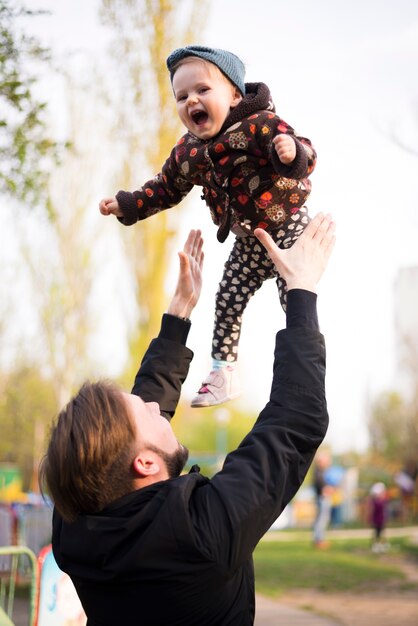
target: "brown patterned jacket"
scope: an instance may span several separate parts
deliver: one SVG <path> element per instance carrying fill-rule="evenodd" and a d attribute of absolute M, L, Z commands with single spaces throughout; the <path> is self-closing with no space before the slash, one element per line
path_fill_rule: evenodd
<path fill-rule="evenodd" d="M 210 209 L 212 220 L 218 227 L 218 240 L 224 242 L 231 229 L 242 234 L 253 232 L 257 226 L 271 231 L 276 230 L 295 212 L 304 204 L 311 190 L 311 183 L 308 177 L 315 167 L 316 154 L 309 139 L 297 135 L 291 126 L 275 114 L 275 110 L 268 87 L 262 83 L 246 83 L 246 97 L 231 112 L 217 136 L 204 142 L 188 132 L 180 139 L 164 164 L 160 173 L 133 192 L 119 191 L 116 196 L 120 207 L 124 214 L 120 221 L 127 226 L 178 204 L 195 185 L 203 187 L 203 198 Z M 279 133 L 291 134 L 296 144 L 296 157 L 290 165 L 281 164 L 271 140 Z"/>

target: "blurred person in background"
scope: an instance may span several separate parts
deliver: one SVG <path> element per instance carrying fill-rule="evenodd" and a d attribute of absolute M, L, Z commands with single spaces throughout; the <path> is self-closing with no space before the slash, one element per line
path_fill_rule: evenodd
<path fill-rule="evenodd" d="M 329 543 L 326 539 L 326 532 L 330 522 L 332 503 L 332 499 L 334 487 L 327 482 L 327 471 L 331 465 L 331 456 L 329 452 L 325 450 L 321 450 L 317 454 L 315 459 L 313 475 L 313 487 L 315 492 L 316 514 L 313 526 L 313 542 L 315 547 L 321 549 L 329 547 Z"/>
<path fill-rule="evenodd" d="M 373 537 L 372 550 L 377 553 L 386 551 L 389 547 L 389 545 L 383 535 L 387 520 L 387 492 L 385 484 L 382 482 L 377 482 L 370 488 L 370 512 L 369 510 L 370 521 L 374 532 Z"/>

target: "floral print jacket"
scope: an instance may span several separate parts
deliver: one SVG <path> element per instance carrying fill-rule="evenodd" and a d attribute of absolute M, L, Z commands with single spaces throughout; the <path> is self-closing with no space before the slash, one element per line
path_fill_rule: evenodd
<path fill-rule="evenodd" d="M 311 184 L 308 177 L 315 167 L 316 154 L 309 139 L 297 135 L 292 127 L 275 114 L 275 110 L 268 87 L 262 83 L 246 83 L 246 97 L 231 112 L 218 135 L 204 142 L 188 132 L 178 141 L 162 168 L 161 172 L 135 192 L 118 191 L 116 197 L 124 216 L 119 220 L 127 226 L 178 204 L 196 184 L 203 188 L 203 197 L 210 210 L 213 222 L 218 226 L 218 240 L 224 242 L 231 229 L 238 235 L 251 234 L 257 226 L 271 231 L 276 230 L 295 212 L 304 204 L 311 190 Z M 273 137 L 281 133 L 291 134 L 296 144 L 296 157 L 290 165 L 284 165 L 279 160 L 272 141 Z"/>

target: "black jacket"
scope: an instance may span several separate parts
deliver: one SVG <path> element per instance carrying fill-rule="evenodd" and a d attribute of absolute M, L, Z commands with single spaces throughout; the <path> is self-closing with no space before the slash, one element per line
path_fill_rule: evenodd
<path fill-rule="evenodd" d="M 300 299 L 314 300 L 313 294 L 295 290 L 288 293 L 288 329 L 278 332 L 271 397 L 252 429 L 238 448 L 227 456 L 223 469 L 210 480 L 194 471 L 178 478 L 161 482 L 122 497 L 99 514 L 82 516 L 73 524 L 67 524 L 54 514 L 53 547 L 58 565 L 71 576 L 89 619 L 88 626 L 246 626 L 254 623 L 254 580 L 252 554 L 255 546 L 297 491 L 325 434 L 328 421 L 324 389 L 325 353 L 323 338 L 306 320 L 303 312 L 289 324 L 289 317 Z M 171 415 L 178 398 L 179 382 L 187 372 L 192 353 L 182 345 L 161 336 L 151 344 L 136 380 L 136 387 L 146 399 L 162 400 L 162 408 Z"/>

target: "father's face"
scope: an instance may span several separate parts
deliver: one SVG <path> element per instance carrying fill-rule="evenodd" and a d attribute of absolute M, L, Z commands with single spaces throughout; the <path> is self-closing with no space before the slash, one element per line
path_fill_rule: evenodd
<path fill-rule="evenodd" d="M 131 394 L 123 393 L 123 396 L 128 406 L 128 410 L 134 421 L 137 432 L 139 446 L 153 451 L 160 455 L 166 464 L 168 473 L 170 478 L 178 476 L 184 468 L 188 458 L 188 451 L 186 447 L 179 443 L 176 437 L 169 421 L 160 414 L 160 408 L 158 403 L 150 402 L 146 403 L 138 396 Z"/>

